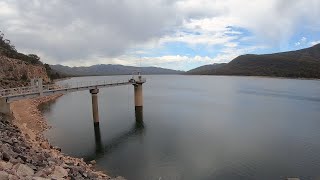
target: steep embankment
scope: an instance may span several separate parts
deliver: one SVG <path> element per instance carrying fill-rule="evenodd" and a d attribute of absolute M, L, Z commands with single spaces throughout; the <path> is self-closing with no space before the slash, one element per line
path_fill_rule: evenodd
<path fill-rule="evenodd" d="M 191 72 L 194 70 L 189 71 L 190 74 L 196 74 L 219 75 L 234 75 L 257 76 L 267 76 L 282 77 L 305 78 L 320 78 L 320 44 L 319 44 L 312 47 L 300 50 L 294 51 L 271 54 L 261 55 L 243 55 L 236 58 L 227 64 L 222 66 L 218 68 L 212 68 L 205 71 L 199 71 L 195 73 Z"/>
<path fill-rule="evenodd" d="M 0 65 L 1 63 L 0 72 L 0 88 L 6 88 L 23 86 L 28 84 L 31 78 L 42 78 L 46 84 L 50 82 L 50 80 L 47 74 L 46 69 L 43 65 L 32 64 L 28 64 L 27 62 L 16 59 L 9 58 L 2 55 L 0 55 Z"/>
<path fill-rule="evenodd" d="M 48 83 L 52 80 L 58 78 L 63 78 L 64 76 L 55 71 L 51 69 L 49 65 L 44 63 L 40 61 L 40 57 L 34 54 L 30 54 L 26 55 L 17 51 L 14 45 L 12 45 L 10 40 L 4 38 L 4 35 L 0 32 L 0 89 L 3 88 L 17 87 L 27 85 L 30 81 L 31 78 L 42 78 L 44 81 L 44 83 Z"/>

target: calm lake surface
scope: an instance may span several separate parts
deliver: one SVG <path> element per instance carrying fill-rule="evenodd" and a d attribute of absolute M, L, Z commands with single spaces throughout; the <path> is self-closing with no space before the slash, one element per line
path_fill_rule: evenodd
<path fill-rule="evenodd" d="M 161 75 L 163 76 L 145 76 L 148 82 L 143 85 L 144 104 L 143 115 L 144 124 L 136 124 L 133 97 L 133 85 L 100 89 L 99 100 L 101 142 L 96 142 L 92 117 L 91 94 L 87 91 L 71 93 L 65 95 L 45 107 L 44 111 L 52 128 L 46 133 L 51 143 L 62 148 L 62 152 L 77 157 L 82 157 L 86 160 L 96 160 L 98 169 L 103 170 L 113 176 L 123 176 L 128 179 L 138 180 L 195 179 L 205 180 L 218 179 L 227 180 L 256 179 L 260 180 L 281 179 L 288 177 L 299 177 L 303 179 L 311 179 L 320 178 L 320 81 L 247 77 Z M 129 79 L 131 76 L 111 76 L 107 77 L 85 77 L 68 79 L 63 82 L 74 82 L 104 80 Z"/>

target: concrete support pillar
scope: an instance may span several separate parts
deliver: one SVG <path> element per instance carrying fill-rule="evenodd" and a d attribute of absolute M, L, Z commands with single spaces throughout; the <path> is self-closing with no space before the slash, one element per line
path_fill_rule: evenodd
<path fill-rule="evenodd" d="M 6 98 L 0 98 L 0 113 L 7 114 L 11 114 L 10 103 L 9 104 L 6 100 Z"/>
<path fill-rule="evenodd" d="M 99 93 L 99 89 L 91 89 L 90 92 L 92 96 L 92 109 L 93 117 L 94 125 L 95 127 L 99 127 L 99 118 L 98 103 L 98 98 L 97 94 Z"/>
<path fill-rule="evenodd" d="M 134 85 L 134 96 L 135 108 L 140 107 L 142 108 L 143 106 L 143 99 L 142 88 L 142 84 L 138 83 Z"/>

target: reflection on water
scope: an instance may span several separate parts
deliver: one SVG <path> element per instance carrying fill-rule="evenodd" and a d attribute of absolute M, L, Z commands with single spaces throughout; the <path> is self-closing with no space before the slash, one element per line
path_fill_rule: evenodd
<path fill-rule="evenodd" d="M 101 138 L 101 136 L 100 127 L 98 123 L 95 123 L 94 126 L 95 141 L 96 145 L 96 152 L 97 154 L 103 152 L 103 144 Z"/>
<path fill-rule="evenodd" d="M 320 120 L 320 81 L 245 77 L 201 76 L 147 76 L 148 82 L 143 85 L 144 109 L 134 109 L 133 94 L 133 86 L 125 86 L 100 89 L 99 95 L 99 104 L 100 128 L 95 130 L 92 119 L 91 94 L 87 91 L 66 94 L 53 103 L 50 108 L 45 108 L 46 116 L 52 127 L 46 134 L 50 142 L 62 148 L 63 153 L 89 160 L 95 159 L 100 170 L 104 170 L 112 176 L 121 176 L 135 180 L 184 179 L 191 180 L 195 179 L 208 180 L 214 179 L 237 180 L 241 179 L 274 180 L 281 180 L 287 177 L 300 177 L 300 179 L 317 179 L 320 175 Z M 114 76 L 110 77 L 89 77 L 73 78 L 66 81 L 86 81 L 122 79 L 130 79 L 125 76 Z"/>
<path fill-rule="evenodd" d="M 313 97 L 305 96 L 290 94 L 286 92 L 268 91 L 270 90 L 265 91 L 253 90 L 239 90 L 239 93 L 249 94 L 252 95 L 265 96 L 276 97 L 290 99 L 300 100 L 309 101 L 320 102 L 320 97 Z"/>
<path fill-rule="evenodd" d="M 93 159 L 94 159 L 100 156 L 110 153 L 119 146 L 127 141 L 129 137 L 140 135 L 142 135 L 145 128 L 143 121 L 143 114 L 142 107 L 136 107 L 135 110 L 135 117 L 136 121 L 133 126 L 132 128 L 120 135 L 119 135 L 108 142 L 104 145 L 103 144 L 101 140 L 100 126 L 94 126 L 95 134 L 96 150 L 96 154 L 91 157 Z M 91 160 L 89 157 L 89 159 L 86 160 Z"/>

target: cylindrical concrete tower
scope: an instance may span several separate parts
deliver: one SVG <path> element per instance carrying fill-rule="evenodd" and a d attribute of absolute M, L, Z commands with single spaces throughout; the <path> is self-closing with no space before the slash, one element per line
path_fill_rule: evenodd
<path fill-rule="evenodd" d="M 91 89 L 90 92 L 92 96 L 92 110 L 93 116 L 94 126 L 97 127 L 99 126 L 99 118 L 98 103 L 98 98 L 97 94 L 99 93 L 99 89 Z"/>
<path fill-rule="evenodd" d="M 134 99 L 135 107 L 138 108 L 136 107 L 141 107 L 142 109 L 143 105 L 143 99 L 142 88 L 142 84 L 140 83 L 136 83 L 134 86 Z"/>

